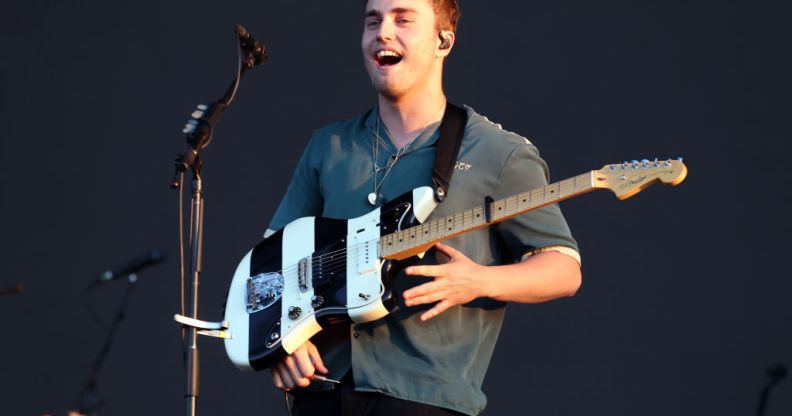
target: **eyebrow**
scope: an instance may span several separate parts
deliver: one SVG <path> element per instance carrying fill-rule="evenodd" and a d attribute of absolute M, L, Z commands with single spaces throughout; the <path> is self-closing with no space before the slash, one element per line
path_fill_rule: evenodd
<path fill-rule="evenodd" d="M 416 13 L 416 10 L 412 8 L 398 7 L 390 10 L 388 13 L 397 14 L 412 13 Z M 381 12 L 372 9 L 365 13 L 364 17 L 378 17 L 383 16 Z"/>

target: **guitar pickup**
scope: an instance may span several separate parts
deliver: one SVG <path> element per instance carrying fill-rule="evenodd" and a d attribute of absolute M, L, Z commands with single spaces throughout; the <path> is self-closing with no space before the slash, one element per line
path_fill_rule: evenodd
<path fill-rule="evenodd" d="M 365 274 L 377 271 L 379 263 L 378 245 L 378 241 L 367 241 L 362 243 L 358 249 L 357 258 L 357 272 L 360 274 Z"/>
<path fill-rule="evenodd" d="M 310 258 L 304 258 L 299 261 L 298 266 L 298 283 L 300 291 L 304 293 L 308 291 L 308 280 L 310 277 Z"/>

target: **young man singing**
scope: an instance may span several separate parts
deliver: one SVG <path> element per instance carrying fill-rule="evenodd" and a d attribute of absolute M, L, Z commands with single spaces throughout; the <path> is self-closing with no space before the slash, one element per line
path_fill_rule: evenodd
<path fill-rule="evenodd" d="M 294 394 L 294 414 L 351 415 L 415 415 L 480 414 L 487 401 L 480 388 L 501 326 L 506 302 L 536 303 L 573 295 L 581 284 L 580 261 L 576 244 L 557 205 L 550 205 L 492 226 L 465 233 L 437 245 L 418 263 L 396 278 L 395 288 L 400 300 L 394 312 L 377 321 L 322 331 L 272 368 L 273 385 Z M 300 160 L 291 183 L 267 231 L 271 232 L 298 218 L 308 216 L 351 218 L 366 214 L 376 206 L 420 186 L 430 185 L 439 125 L 447 105 L 442 86 L 443 62 L 454 47 L 459 10 L 455 0 L 369 0 L 365 6 L 362 50 L 365 66 L 378 97 L 375 107 L 356 118 L 332 124 L 316 131 Z M 530 141 L 504 130 L 467 107 L 468 119 L 448 196 L 431 214 L 433 219 L 480 205 L 487 195 L 500 199 L 548 184 L 547 167 Z M 341 386 L 326 382 L 323 377 L 342 381 Z"/>

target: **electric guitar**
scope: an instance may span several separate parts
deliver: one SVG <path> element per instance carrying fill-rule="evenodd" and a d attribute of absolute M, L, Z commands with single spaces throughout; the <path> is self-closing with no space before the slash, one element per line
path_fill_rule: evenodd
<path fill-rule="evenodd" d="M 279 361 L 328 325 L 363 323 L 384 317 L 396 304 L 396 294 L 391 290 L 394 277 L 401 268 L 398 261 L 422 254 L 438 242 L 463 233 L 499 222 L 535 209 L 598 189 L 610 189 L 622 201 L 658 181 L 673 186 L 684 180 L 688 170 L 681 160 L 656 160 L 615 164 L 546 186 L 500 200 L 485 199 L 484 204 L 453 215 L 426 221 L 437 204 L 431 187 L 417 188 L 362 216 L 346 220 L 311 217 L 297 219 L 256 245 L 241 261 L 232 280 L 226 304 L 225 318 L 229 333 L 225 341 L 226 352 L 233 363 L 242 370 L 264 370 Z"/>

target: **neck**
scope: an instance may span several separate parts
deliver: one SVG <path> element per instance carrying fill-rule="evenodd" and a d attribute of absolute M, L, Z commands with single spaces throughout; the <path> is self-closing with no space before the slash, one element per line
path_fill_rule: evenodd
<path fill-rule="evenodd" d="M 442 118 L 442 108 L 445 103 L 445 97 L 439 83 L 438 87 L 423 89 L 415 93 L 395 98 L 388 98 L 380 94 L 378 98 L 380 117 L 390 133 L 391 140 L 397 149 L 406 146 L 426 127 Z"/>

